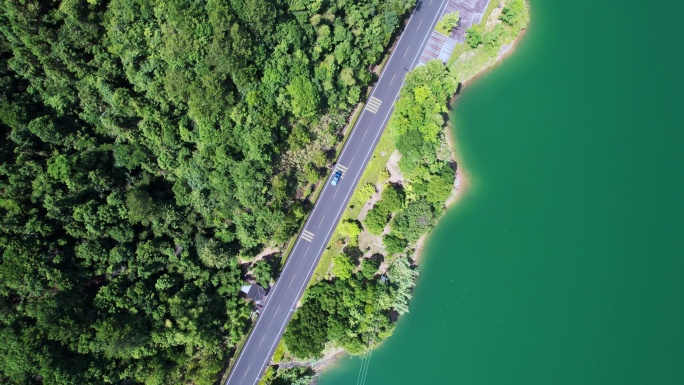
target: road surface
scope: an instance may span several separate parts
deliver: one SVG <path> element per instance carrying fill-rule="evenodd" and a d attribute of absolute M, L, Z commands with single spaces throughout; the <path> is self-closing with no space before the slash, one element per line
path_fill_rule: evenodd
<path fill-rule="evenodd" d="M 415 66 L 445 4 L 445 0 L 422 0 L 422 4 L 412 15 L 389 59 L 338 159 L 335 169 L 330 175 L 288 259 L 279 279 L 271 291 L 266 305 L 262 311 L 225 384 L 230 385 L 252 385 L 257 383 L 263 374 L 305 288 L 310 280 L 314 270 L 373 152 L 390 116 L 407 72 Z M 343 174 L 337 186 L 330 185 L 330 179 L 336 170 L 341 170 Z"/>

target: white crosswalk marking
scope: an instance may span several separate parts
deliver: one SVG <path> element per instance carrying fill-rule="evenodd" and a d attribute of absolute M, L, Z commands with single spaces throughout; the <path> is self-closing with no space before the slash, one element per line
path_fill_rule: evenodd
<path fill-rule="evenodd" d="M 307 241 L 311 243 L 314 237 L 316 235 L 306 230 L 304 230 L 302 234 L 302 238 Z"/>
<path fill-rule="evenodd" d="M 382 103 L 383 102 L 379 99 L 374 97 L 371 97 L 368 102 L 366 108 L 369 112 L 376 113 L 380 107 Z"/>
<path fill-rule="evenodd" d="M 343 174 L 346 173 L 346 172 L 348 168 L 342 165 L 338 164 L 334 167 L 338 170 L 342 171 Z"/>

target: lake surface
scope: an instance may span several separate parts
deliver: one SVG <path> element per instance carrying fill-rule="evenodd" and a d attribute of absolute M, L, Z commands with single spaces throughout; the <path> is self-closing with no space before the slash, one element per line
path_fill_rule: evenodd
<path fill-rule="evenodd" d="M 680 23 L 684 10 L 681 2 L 531 0 L 532 23 L 520 46 L 500 66 L 467 88 L 457 102 L 452 118 L 461 159 L 459 166 L 469 173 L 469 187 L 457 205 L 451 208 L 432 236 L 421 262 L 421 273 L 409 314 L 401 319 L 394 334 L 371 356 L 366 383 L 375 385 L 456 384 L 556 385 L 601 384 L 684 384 L 684 96 L 684 47 Z M 321 377 L 319 385 L 358 384 L 360 359 L 346 357 Z"/>

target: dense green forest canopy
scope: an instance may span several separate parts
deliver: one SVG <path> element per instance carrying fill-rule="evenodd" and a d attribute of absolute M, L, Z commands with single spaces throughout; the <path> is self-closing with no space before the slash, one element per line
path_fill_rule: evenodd
<path fill-rule="evenodd" d="M 238 258 L 248 259 L 266 245 L 285 241 L 301 223 L 311 186 L 325 174 L 346 117 L 371 80 L 370 67 L 378 62 L 413 0 L 262 1 L 258 0 L 159 1 L 137 0 L 0 0 L 0 335 L 0 383 L 87 384 L 91 383 L 212 384 L 236 342 L 242 337 L 251 310 L 237 294 L 242 278 Z"/>

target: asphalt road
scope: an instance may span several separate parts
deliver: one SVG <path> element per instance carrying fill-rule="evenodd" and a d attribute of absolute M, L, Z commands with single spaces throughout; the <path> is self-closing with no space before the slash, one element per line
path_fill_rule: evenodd
<path fill-rule="evenodd" d="M 266 305 L 260 315 L 227 380 L 226 385 L 252 385 L 258 382 L 270 360 L 298 301 L 301 297 L 326 246 L 373 152 L 390 116 L 407 72 L 415 66 L 445 4 L 445 0 L 422 0 L 422 4 L 412 15 L 385 67 L 339 157 L 338 162 L 329 177 L 288 259 L 279 279 L 271 291 Z M 337 186 L 332 186 L 329 181 L 336 169 L 344 172 Z"/>

